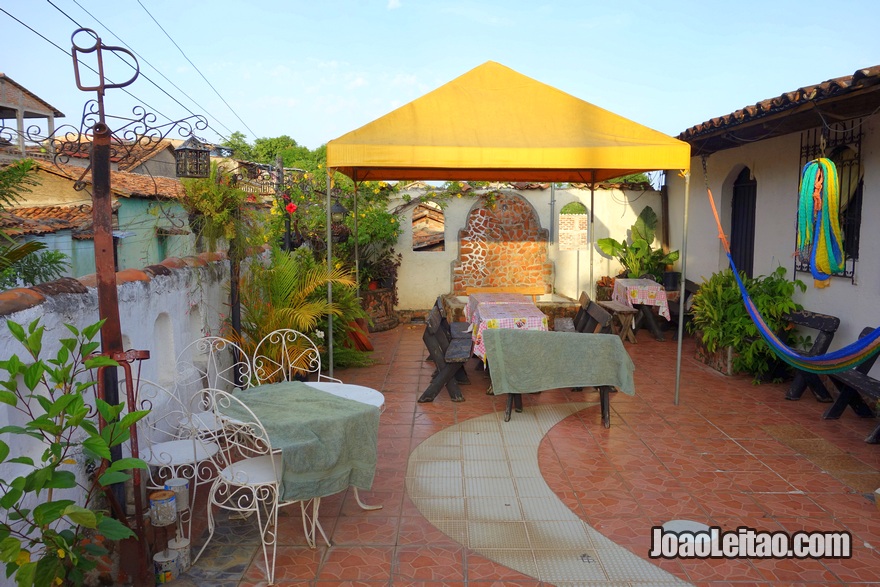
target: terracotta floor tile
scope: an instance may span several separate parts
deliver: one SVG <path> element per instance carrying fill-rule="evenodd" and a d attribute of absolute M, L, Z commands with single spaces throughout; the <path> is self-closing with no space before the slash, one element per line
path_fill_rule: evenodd
<path fill-rule="evenodd" d="M 750 560 L 732 559 L 683 559 L 678 561 L 690 581 L 698 582 L 709 581 L 728 581 L 734 577 L 738 581 L 761 581 L 765 579 L 762 573 L 752 565 Z"/>
<path fill-rule="evenodd" d="M 313 580 L 327 551 L 326 546 L 313 549 L 306 546 L 278 546 L 276 555 L 275 570 L 275 577 L 287 581 L 309 581 Z M 243 578 L 248 580 L 257 581 L 266 580 L 266 569 L 262 552 L 260 551 L 247 571 Z"/>
<path fill-rule="evenodd" d="M 375 546 L 393 546 L 397 544 L 400 519 L 398 517 L 372 516 L 368 518 L 341 516 L 337 519 L 331 538 L 332 543 L 336 546 L 366 545 Z"/>
<path fill-rule="evenodd" d="M 318 575 L 318 579 L 330 581 L 337 580 L 354 580 L 363 581 L 382 580 L 387 581 L 391 576 L 391 571 L 394 554 L 394 547 L 369 547 L 355 546 L 337 547 L 333 546 L 328 552 Z"/>
<path fill-rule="evenodd" d="M 754 494 L 753 497 L 758 501 L 760 506 L 775 518 L 791 518 L 808 517 L 829 520 L 831 515 L 809 496 L 801 494 L 786 494 L 766 493 L 764 494 Z"/>
<path fill-rule="evenodd" d="M 394 555 L 394 580 L 403 579 L 437 581 L 464 581 L 464 548 L 459 546 L 444 546 L 422 545 L 420 546 L 401 546 L 396 549 Z"/>
<path fill-rule="evenodd" d="M 759 496 L 753 496 L 737 491 L 694 491 L 690 493 L 710 518 L 725 517 L 763 517 L 766 512 L 759 504 Z"/>

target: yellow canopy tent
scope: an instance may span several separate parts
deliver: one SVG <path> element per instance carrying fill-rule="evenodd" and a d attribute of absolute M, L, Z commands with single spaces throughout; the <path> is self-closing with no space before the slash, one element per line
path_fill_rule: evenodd
<path fill-rule="evenodd" d="M 690 148 L 688 144 L 641 125 L 530 78 L 495 62 L 487 62 L 452 81 L 372 122 L 327 143 L 327 168 L 341 172 L 357 181 L 372 180 L 469 180 L 579 182 L 600 181 L 641 171 L 689 168 Z"/>
<path fill-rule="evenodd" d="M 460 180 L 577 182 L 592 183 L 637 172 L 672 169 L 688 171 L 690 166 L 690 145 L 591 104 L 490 60 L 431 92 L 327 144 L 327 173 L 339 171 L 356 181 L 395 180 Z M 683 270 L 686 248 L 686 230 L 681 253 Z M 679 369 L 682 339 L 679 335 Z M 687 220 L 687 196 L 685 202 L 685 228 Z M 330 206 L 328 189 L 328 228 Z"/>

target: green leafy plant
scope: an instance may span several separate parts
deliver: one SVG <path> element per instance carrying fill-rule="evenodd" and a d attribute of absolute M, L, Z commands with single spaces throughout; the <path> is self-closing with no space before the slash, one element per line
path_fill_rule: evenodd
<path fill-rule="evenodd" d="M 0 362 L 8 376 L 0 382 L 0 402 L 24 416 L 24 425 L 8 425 L 0 429 L 0 434 L 12 436 L 11 441 L 0 440 L 0 462 L 7 470 L 21 473 L 0 479 L 0 508 L 5 515 L 0 523 L 0 560 L 5 564 L 7 576 L 14 576 L 17 584 L 43 586 L 67 584 L 80 585 L 107 550 L 95 538 L 100 535 L 109 540 L 119 540 L 135 536 L 130 528 L 97 507 L 109 485 L 129 480 L 131 469 L 146 469 L 142 459 L 126 458 L 109 463 L 110 449 L 130 440 L 129 427 L 146 415 L 147 411 L 134 411 L 122 415 L 124 404 L 111 405 L 96 397 L 92 408 L 85 395 L 96 384 L 89 371 L 104 366 L 117 366 L 116 362 L 100 355 L 92 356 L 100 344 L 94 340 L 100 329 L 101 321 L 81 330 L 66 324 L 73 337 L 60 339 L 60 347 L 53 359 L 41 359 L 44 328 L 37 319 L 26 328 L 12 321 L 6 321 L 11 334 L 26 350 L 32 362 L 25 362 L 16 355 Z M 84 485 L 70 468 L 90 464 L 96 466 L 93 474 Z M 80 502 L 68 498 L 70 491 L 60 499 L 55 492 L 79 489 L 83 497 Z M 99 413 L 107 424 L 101 429 L 95 421 Z"/>
<path fill-rule="evenodd" d="M 658 281 L 662 280 L 663 273 L 667 265 L 671 265 L 679 259 L 679 251 L 665 252 L 661 249 L 653 249 L 652 245 L 658 220 L 656 214 L 650 206 L 646 206 L 640 213 L 636 221 L 630 228 L 630 242 L 616 240 L 610 237 L 597 240 L 597 245 L 603 253 L 611 257 L 617 258 L 629 278 L 636 278 L 649 273 Z"/>
<path fill-rule="evenodd" d="M 227 335 L 241 345 L 245 352 L 251 353 L 258 342 L 271 332 L 280 328 L 291 328 L 307 334 L 311 338 L 321 338 L 326 328 L 328 314 L 334 316 L 334 345 L 340 345 L 347 335 L 349 323 L 367 316 L 354 295 L 354 281 L 351 274 L 339 262 L 339 267 L 328 272 L 327 266 L 316 261 L 308 248 L 303 247 L 289 253 L 276 248 L 272 252 L 272 261 L 269 267 L 256 266 L 242 279 L 241 290 L 242 315 L 241 336 L 231 331 Z M 333 304 L 327 302 L 327 283 L 333 286 Z M 337 358 L 334 354 L 334 364 L 338 366 Z"/>
<path fill-rule="evenodd" d="M 19 284 L 26 286 L 47 282 L 61 277 L 69 266 L 69 257 L 61 251 L 49 250 L 41 250 L 25 256 L 0 273 L 0 290 L 15 287 Z"/>
<path fill-rule="evenodd" d="M 774 372 L 780 362 L 762 337 L 746 308 L 734 275 L 731 269 L 715 273 L 702 283 L 693 298 L 692 312 L 694 316 L 687 326 L 691 332 L 699 332 L 703 344 L 708 352 L 712 353 L 721 348 L 732 347 L 735 353 L 733 368 L 737 371 L 752 374 L 756 382 Z M 799 280 L 791 281 L 785 278 L 786 270 L 781 266 L 768 276 L 748 278 L 741 274 L 746 290 L 769 328 L 787 342 L 791 326 L 785 319 L 785 314 L 803 308 L 792 299 L 796 290 L 805 291 L 807 286 Z"/>

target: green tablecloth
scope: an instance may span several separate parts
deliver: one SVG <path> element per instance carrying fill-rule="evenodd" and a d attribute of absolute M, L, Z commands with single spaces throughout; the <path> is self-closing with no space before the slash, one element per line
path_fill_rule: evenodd
<path fill-rule="evenodd" d="M 371 487 L 376 468 L 379 409 L 374 406 L 335 396 L 329 393 L 311 388 L 301 382 L 285 382 L 258 386 L 235 393 L 259 418 L 266 430 L 273 448 L 281 450 L 284 462 L 282 496 L 286 500 L 295 500 L 332 495 L 345 489 L 350 485 L 363 489 Z M 232 417 L 247 419 L 243 414 L 237 415 L 234 409 L 225 410 Z"/>
<path fill-rule="evenodd" d="M 619 337 L 615 335 L 505 329 L 492 330 L 487 328 L 483 333 L 494 394 L 513 393 L 529 393 L 565 387 L 614 386 L 620 391 L 631 395 L 635 393 L 633 376 L 634 366 Z"/>

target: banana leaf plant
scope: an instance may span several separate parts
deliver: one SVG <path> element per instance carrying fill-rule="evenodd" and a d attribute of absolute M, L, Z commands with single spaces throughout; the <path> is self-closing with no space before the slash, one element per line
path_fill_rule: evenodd
<path fill-rule="evenodd" d="M 663 273 L 667 265 L 671 265 L 679 259 L 679 251 L 664 252 L 661 248 L 652 249 L 657 223 L 657 215 L 650 206 L 646 206 L 640 213 L 636 221 L 630 228 L 630 242 L 620 241 L 609 237 L 598 239 L 596 244 L 603 253 L 618 260 L 629 278 L 637 278 L 649 273 L 658 281 L 662 280 Z"/>

